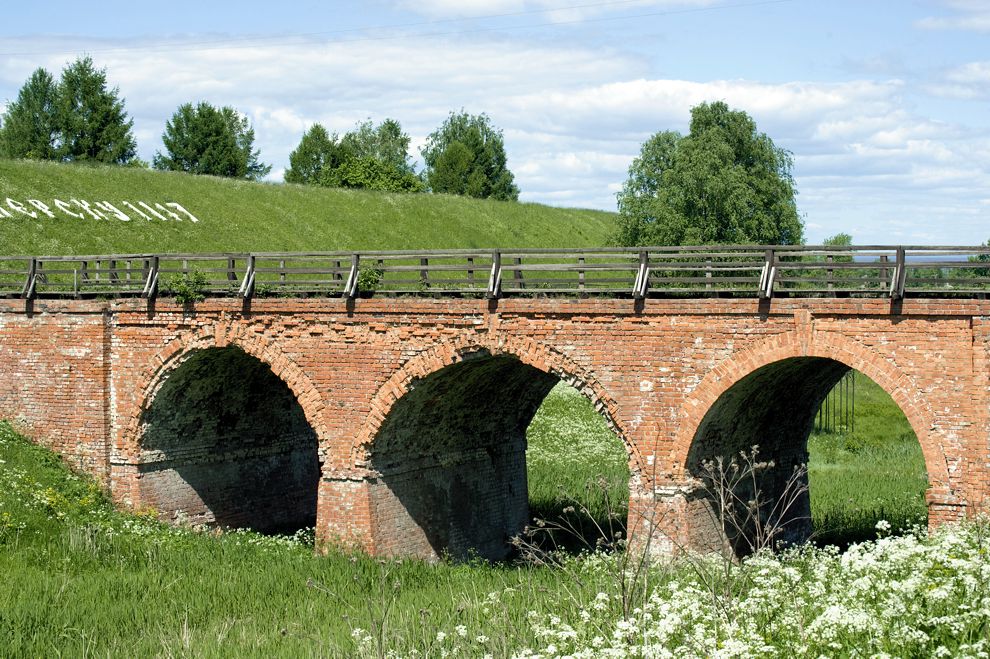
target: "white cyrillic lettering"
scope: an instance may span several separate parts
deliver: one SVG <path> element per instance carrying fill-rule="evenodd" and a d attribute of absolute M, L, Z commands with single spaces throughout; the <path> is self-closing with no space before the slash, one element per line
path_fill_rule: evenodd
<path fill-rule="evenodd" d="M 28 210 L 22 203 L 7 197 L 6 202 L 7 206 L 12 210 L 19 212 L 32 218 L 37 220 L 37 213 L 33 211 Z"/>
<path fill-rule="evenodd" d="M 121 201 L 122 205 L 126 206 L 139 216 L 141 218 L 150 222 L 152 218 L 149 217 L 145 214 L 139 209 L 129 202 L 127 201 Z"/>
<path fill-rule="evenodd" d="M 106 201 L 96 202 L 95 206 L 109 215 L 115 216 L 119 220 L 125 222 L 131 221 L 130 217 L 122 211 L 117 208 L 111 203 Z"/>
<path fill-rule="evenodd" d="M 84 219 L 86 217 L 82 214 L 79 214 L 73 211 L 67 202 L 57 199 L 53 200 L 53 204 L 56 208 L 70 216 L 80 219 Z"/>
<path fill-rule="evenodd" d="M 185 214 L 194 224 L 200 220 L 192 214 L 182 206 L 175 202 L 168 202 L 164 205 Z"/>
<path fill-rule="evenodd" d="M 28 203 L 50 218 L 54 219 L 56 216 L 52 213 L 50 209 L 46 204 L 39 200 L 35 199 L 27 199 Z"/>
<path fill-rule="evenodd" d="M 0 207 L 0 218 L 11 218 L 12 216 L 8 211 L 1 206 Z"/>
<path fill-rule="evenodd" d="M 107 219 L 103 214 L 98 211 L 91 208 L 89 202 L 85 200 L 80 200 L 74 198 L 70 201 L 78 206 L 84 211 L 90 214 L 94 219 L 99 220 Z"/>
<path fill-rule="evenodd" d="M 163 221 L 168 221 L 166 217 L 163 216 L 143 201 L 139 201 L 138 204 L 151 214 L 153 216 Z"/>
<path fill-rule="evenodd" d="M 174 221 L 182 222 L 182 218 L 176 214 L 176 213 L 169 209 L 156 202 L 154 207 L 159 211 L 163 213 L 172 218 L 173 222 Z"/>

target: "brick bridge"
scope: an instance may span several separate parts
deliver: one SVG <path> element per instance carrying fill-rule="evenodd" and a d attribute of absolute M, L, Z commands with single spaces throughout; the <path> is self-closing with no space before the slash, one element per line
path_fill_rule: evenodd
<path fill-rule="evenodd" d="M 558 380 L 570 383 L 589 399 L 626 446 L 631 474 L 629 528 L 635 538 L 655 537 L 659 547 L 710 546 L 718 535 L 698 479 L 701 460 L 759 445 L 784 476 L 807 459 L 807 439 L 822 399 L 849 368 L 859 370 L 883 387 L 901 408 L 919 439 L 927 470 L 930 525 L 959 520 L 990 507 L 990 299 L 923 296 L 871 297 L 780 296 L 773 291 L 761 298 L 699 296 L 557 297 L 362 296 L 271 298 L 217 297 L 181 304 L 172 298 L 56 299 L 0 299 L 0 417 L 10 419 L 106 485 L 120 504 L 200 521 L 272 531 L 315 523 L 321 541 L 357 545 L 375 554 L 432 557 L 444 552 L 500 557 L 528 519 L 525 430 L 544 397 Z M 772 495 L 784 477 L 768 485 Z"/>

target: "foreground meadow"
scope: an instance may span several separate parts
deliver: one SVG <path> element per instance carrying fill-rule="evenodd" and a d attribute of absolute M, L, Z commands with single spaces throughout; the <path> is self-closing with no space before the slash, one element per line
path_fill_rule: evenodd
<path fill-rule="evenodd" d="M 116 512 L 96 485 L 65 470 L 59 459 L 0 424 L 0 646 L 5 656 L 119 656 L 616 657 L 798 655 L 985 656 L 990 649 L 990 530 L 982 521 L 929 536 L 919 529 L 891 536 L 891 525 L 877 517 L 879 511 L 905 523 L 918 518 L 918 475 L 925 472 L 907 437 L 875 442 L 859 420 L 857 435 L 812 437 L 811 489 L 817 528 L 847 542 L 868 530 L 873 539 L 847 549 L 804 547 L 773 556 L 760 554 L 738 564 L 711 558 L 686 558 L 640 571 L 632 554 L 561 554 L 553 565 L 383 561 L 340 553 L 314 557 L 310 537 L 267 537 L 247 532 L 206 532 L 164 526 L 151 518 Z M 576 391 L 557 388 L 530 427 L 530 482 L 533 513 L 551 518 L 572 500 L 587 506 L 592 517 L 607 525 L 610 513 L 624 510 L 627 472 L 622 447 Z M 888 492 L 857 478 L 865 455 L 872 473 L 879 469 L 901 485 Z M 881 404 L 873 416 L 888 415 Z"/>

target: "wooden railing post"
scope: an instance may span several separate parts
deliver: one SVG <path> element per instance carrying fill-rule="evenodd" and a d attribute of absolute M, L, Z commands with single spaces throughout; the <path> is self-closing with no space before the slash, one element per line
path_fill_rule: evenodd
<path fill-rule="evenodd" d="M 239 289 L 239 295 L 243 298 L 247 299 L 253 296 L 255 287 L 255 272 L 256 256 L 252 254 L 247 257 L 247 261 L 245 273 Z"/>
<path fill-rule="evenodd" d="M 761 277 L 760 288 L 759 295 L 760 299 L 772 299 L 774 282 L 777 268 L 775 251 L 772 249 L 765 250 L 765 259 Z"/>
<path fill-rule="evenodd" d="M 420 265 L 424 267 L 420 271 L 420 284 L 425 288 L 429 288 L 429 269 L 428 271 L 429 260 L 426 256 L 420 259 Z"/>
<path fill-rule="evenodd" d="M 490 299 L 495 299 L 501 296 L 501 280 L 502 276 L 501 259 L 500 251 L 495 250 L 492 256 L 492 265 L 488 284 L 487 297 Z"/>
<path fill-rule="evenodd" d="M 35 292 L 38 264 L 38 258 L 32 257 L 29 262 L 28 272 L 24 286 L 23 285 L 21 296 L 25 299 L 33 299 Z"/>
<path fill-rule="evenodd" d="M 634 299 L 645 299 L 648 288 L 649 272 L 649 256 L 647 251 L 640 251 L 636 277 L 633 289 L 633 295 Z"/>
<path fill-rule="evenodd" d="M 358 253 L 352 254 L 351 267 L 348 279 L 345 286 L 345 295 L 349 298 L 355 298 L 358 293 L 358 285 L 360 258 Z"/>
<path fill-rule="evenodd" d="M 890 294 L 891 299 L 898 300 L 903 298 L 905 290 L 906 278 L 906 257 L 904 247 L 897 247 L 894 273 L 891 279 Z"/>
<path fill-rule="evenodd" d="M 158 287 L 159 266 L 160 266 L 159 256 L 155 255 L 149 259 L 149 265 L 147 271 L 147 275 L 142 292 L 142 297 L 150 299 L 157 295 Z"/>

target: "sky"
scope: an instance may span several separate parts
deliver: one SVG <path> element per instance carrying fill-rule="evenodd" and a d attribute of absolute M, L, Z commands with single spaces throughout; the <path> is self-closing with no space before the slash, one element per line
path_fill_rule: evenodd
<path fill-rule="evenodd" d="M 397 119 L 412 139 L 413 155 L 421 167 L 420 146 L 453 110 L 487 114 L 504 135 L 508 161 L 524 200 L 558 206 L 616 210 L 616 196 L 642 143 L 658 130 L 688 131 L 691 106 L 719 99 L 750 114 L 761 131 L 793 154 L 797 199 L 809 245 L 840 232 L 852 234 L 855 244 L 980 244 L 990 236 L 990 0 L 393 0 L 192 2 L 138 3 L 112 0 L 97 3 L 55 2 L 11 3 L 0 26 L 0 111 L 36 68 L 45 67 L 54 74 L 79 56 L 89 54 L 125 100 L 142 158 L 150 161 L 161 145 L 163 125 L 181 103 L 202 101 L 232 106 L 251 119 L 262 161 L 273 165 L 271 181 L 278 181 L 303 133 L 315 122 L 341 134 L 364 120 Z"/>

